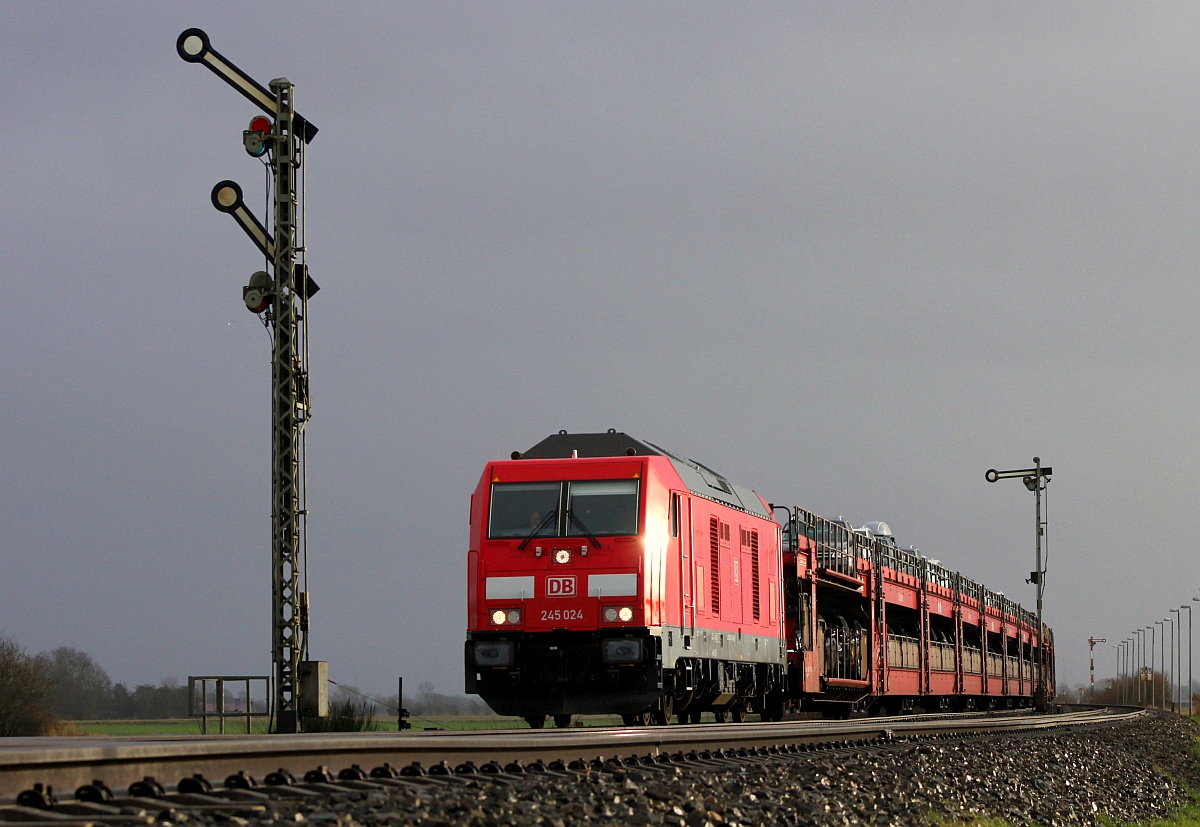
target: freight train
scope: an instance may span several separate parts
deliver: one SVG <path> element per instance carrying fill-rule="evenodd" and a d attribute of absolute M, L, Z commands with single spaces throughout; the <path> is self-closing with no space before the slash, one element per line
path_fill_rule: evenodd
<path fill-rule="evenodd" d="M 770 721 L 811 714 L 845 717 L 857 712 L 898 714 L 910 710 L 961 710 L 1032 705 L 1040 659 L 1049 696 L 1053 697 L 1053 634 L 1018 604 L 911 550 L 900 549 L 885 522 L 858 526 L 822 518 L 799 507 L 775 506 L 708 467 L 612 429 L 606 433 L 554 434 L 508 460 L 488 463 L 471 498 L 465 686 L 501 715 L 519 716 L 537 729 L 549 718 L 563 728 L 578 714 L 618 714 L 628 724 L 698 723 L 706 711 L 718 721 L 740 721 L 750 712 Z"/>

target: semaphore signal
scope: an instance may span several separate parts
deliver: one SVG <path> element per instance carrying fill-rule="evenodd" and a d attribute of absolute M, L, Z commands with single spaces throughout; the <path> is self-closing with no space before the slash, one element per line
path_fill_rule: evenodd
<path fill-rule="evenodd" d="M 274 732 L 299 732 L 302 718 L 327 716 L 327 663 L 308 660 L 309 602 L 306 573 L 306 538 L 305 427 L 310 417 L 307 323 L 307 301 L 318 289 L 303 260 L 303 185 L 297 186 L 297 171 L 301 169 L 304 150 L 318 129 L 294 111 L 294 85 L 286 78 L 273 79 L 267 89 L 214 50 L 205 31 L 193 28 L 180 33 L 175 47 L 183 61 L 205 65 L 268 115 L 253 117 L 242 135 L 243 147 L 251 157 L 263 159 L 272 176 L 273 234 L 246 207 L 240 185 L 227 179 L 219 182 L 210 193 L 214 208 L 232 216 L 266 259 L 268 269 L 256 271 L 243 288 L 243 302 L 273 332 L 272 367 L 272 639 Z"/>

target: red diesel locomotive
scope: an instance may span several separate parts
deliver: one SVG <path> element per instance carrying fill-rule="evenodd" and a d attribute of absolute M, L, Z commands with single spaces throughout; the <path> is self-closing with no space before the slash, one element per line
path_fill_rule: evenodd
<path fill-rule="evenodd" d="M 776 506 L 700 464 L 612 430 L 598 434 L 557 433 L 508 461 L 489 462 L 472 497 L 465 660 L 466 692 L 480 695 L 498 714 L 520 716 L 535 728 L 549 716 L 566 727 L 574 714 L 619 713 L 627 723 L 699 722 L 702 712 L 737 721 L 749 710 L 770 721 L 805 710 L 846 716 L 853 712 L 1028 705 L 1033 695 L 1037 659 L 1043 656 L 1050 694 L 1053 682 L 1052 638 L 1046 629 L 1044 651 L 1035 618 L 1010 600 L 895 544 L 885 523 L 857 529 L 793 507 L 781 523 L 774 519 Z"/>

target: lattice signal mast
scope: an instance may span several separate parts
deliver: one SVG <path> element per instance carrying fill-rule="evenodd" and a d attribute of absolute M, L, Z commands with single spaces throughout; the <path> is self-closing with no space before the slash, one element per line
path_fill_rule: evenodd
<path fill-rule="evenodd" d="M 264 158 L 271 172 L 274 227 L 273 234 L 245 207 L 240 186 L 229 180 L 219 182 L 212 191 L 212 203 L 220 212 L 230 213 L 263 254 L 271 271 L 256 271 L 243 289 L 243 302 L 273 333 L 272 364 L 272 619 L 273 701 L 276 732 L 299 732 L 302 716 L 326 715 L 325 663 L 306 661 L 310 605 L 305 583 L 306 543 L 305 426 L 309 418 L 307 300 L 319 289 L 310 277 L 303 261 L 303 187 L 297 187 L 297 170 L 301 169 L 304 149 L 318 129 L 294 111 L 294 85 L 285 78 L 272 79 L 267 90 L 213 49 L 205 32 L 192 28 L 180 33 L 176 46 L 182 60 L 205 65 L 269 116 L 256 116 L 243 133 L 243 146 L 252 157 Z"/>
<path fill-rule="evenodd" d="M 1089 646 L 1090 668 L 1090 687 L 1091 699 L 1093 702 L 1095 698 L 1094 663 L 1094 648 L 1096 644 L 1108 642 L 1103 638 L 1094 638 L 1090 637 L 1088 640 Z"/>

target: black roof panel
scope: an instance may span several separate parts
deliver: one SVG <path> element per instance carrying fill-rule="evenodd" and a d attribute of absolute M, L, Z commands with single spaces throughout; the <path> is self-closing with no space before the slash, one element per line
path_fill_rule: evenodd
<path fill-rule="evenodd" d="M 578 457 L 616 457 L 630 455 L 660 455 L 661 452 L 623 433 L 612 431 L 605 433 L 587 433 L 569 434 L 563 430 L 544 439 L 522 454 L 523 459 L 571 458 L 576 451 Z"/>

